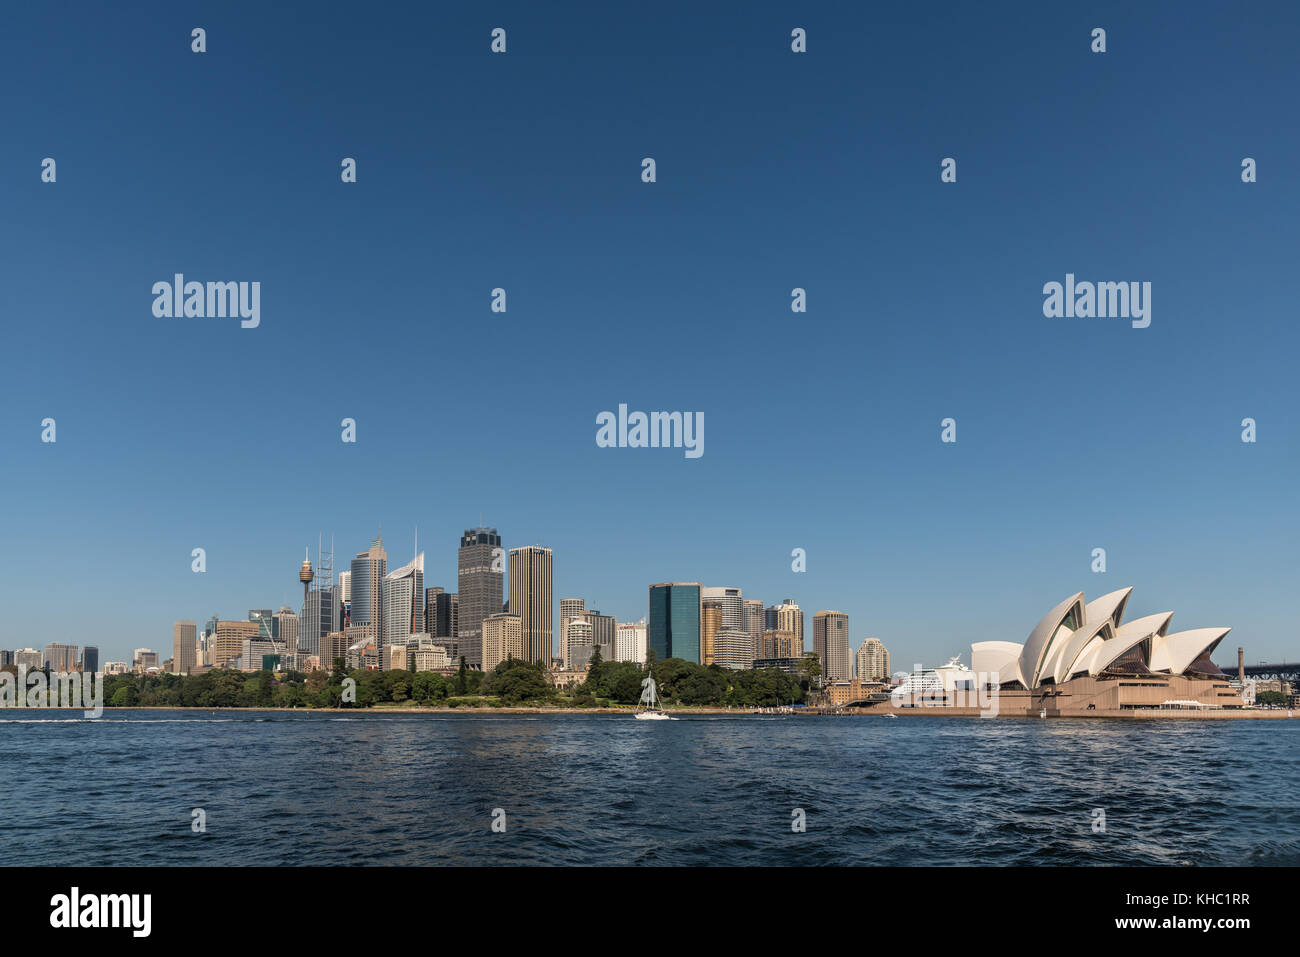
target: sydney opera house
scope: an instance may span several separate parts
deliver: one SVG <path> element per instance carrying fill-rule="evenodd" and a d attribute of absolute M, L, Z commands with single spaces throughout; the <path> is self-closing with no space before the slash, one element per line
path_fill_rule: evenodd
<path fill-rule="evenodd" d="M 1242 708 L 1243 699 L 1209 658 L 1230 630 L 1227 626 L 1169 632 L 1173 612 L 1164 612 L 1124 622 L 1123 615 L 1132 587 L 1121 589 L 1086 602 L 1082 591 L 1064 600 L 1043 617 L 1023 644 L 1001 641 L 972 643 L 972 670 L 984 687 L 997 689 L 998 714 L 1082 714 L 1166 708 Z"/>

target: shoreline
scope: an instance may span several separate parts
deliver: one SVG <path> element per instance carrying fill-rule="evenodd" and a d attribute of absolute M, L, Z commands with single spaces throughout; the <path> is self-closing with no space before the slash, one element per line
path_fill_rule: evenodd
<path fill-rule="evenodd" d="M 105 706 L 102 713 L 159 711 L 202 713 L 265 713 L 288 714 L 392 715 L 415 714 L 484 716 L 497 715 L 592 715 L 610 717 L 624 717 L 636 714 L 634 706 L 603 708 L 475 707 L 429 707 L 311 708 L 146 706 L 115 707 Z M 1237 710 L 1227 711 L 1153 710 L 1105 712 L 1039 716 L 1022 714 L 997 714 L 992 718 L 1004 720 L 1054 720 L 1071 719 L 1094 720 L 1114 719 L 1127 720 L 1296 720 L 1288 711 Z M 902 717 L 961 718 L 982 717 L 978 708 L 925 708 L 823 712 L 805 710 L 788 713 L 771 713 L 753 709 L 736 709 L 683 706 L 666 710 L 671 715 L 711 715 L 784 718 L 815 717 L 837 718 Z M 77 707 L 56 707 L 34 708 L 0 707 L 0 716 L 6 711 L 41 712 L 84 712 L 89 709 Z"/>

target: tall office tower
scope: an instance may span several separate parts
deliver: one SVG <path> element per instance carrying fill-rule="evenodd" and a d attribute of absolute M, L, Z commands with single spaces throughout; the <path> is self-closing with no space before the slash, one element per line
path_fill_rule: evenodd
<path fill-rule="evenodd" d="M 725 587 L 704 587 L 702 591 L 702 601 L 713 601 L 719 603 L 722 611 L 722 628 L 733 630 L 745 630 L 745 623 L 744 602 L 741 588 Z"/>
<path fill-rule="evenodd" d="M 366 551 L 359 552 L 351 562 L 350 587 L 351 604 L 349 625 L 354 626 L 373 626 L 375 636 L 382 634 L 383 618 L 382 583 L 387 573 L 387 554 L 383 547 L 382 535 L 378 535 Z"/>
<path fill-rule="evenodd" d="M 31 648 L 24 648 L 14 650 L 14 664 L 21 669 L 32 671 L 43 668 L 44 659 L 41 651 Z"/>
<path fill-rule="evenodd" d="M 847 614 L 836 611 L 823 610 L 814 614 L 814 651 L 819 655 L 823 680 L 828 682 L 849 680 L 852 676 L 851 671 L 852 664 L 849 643 L 849 626 Z"/>
<path fill-rule="evenodd" d="M 723 668 L 731 670 L 747 670 L 751 668 L 755 659 L 753 653 L 753 638 L 747 631 L 723 628 L 713 636 L 713 663 Z"/>
<path fill-rule="evenodd" d="M 755 638 L 760 638 L 764 629 L 764 608 L 761 601 L 751 599 L 743 601 L 743 629 Z"/>
<path fill-rule="evenodd" d="M 137 671 L 142 674 L 153 668 L 157 668 L 159 663 L 158 654 L 154 651 L 150 649 L 141 648 L 135 649 L 133 657 L 133 668 Z"/>
<path fill-rule="evenodd" d="M 571 667 L 568 655 L 567 624 L 570 619 L 577 618 L 583 618 L 585 611 L 585 600 L 580 598 L 566 598 L 560 600 L 560 655 L 563 659 L 565 669 Z"/>
<path fill-rule="evenodd" d="M 777 613 L 780 606 L 773 605 L 764 609 L 763 628 L 764 631 L 775 631 L 778 627 Z"/>
<path fill-rule="evenodd" d="M 568 619 L 565 631 L 566 640 L 565 657 L 567 669 L 576 670 L 587 668 L 594 651 L 593 629 L 591 623 L 581 616 Z"/>
<path fill-rule="evenodd" d="M 383 626 L 376 649 L 382 669 L 387 670 L 388 656 L 385 650 L 389 642 L 404 641 L 407 636 L 422 632 L 424 623 L 424 553 L 421 552 L 409 563 L 382 578 L 382 616 Z"/>
<path fill-rule="evenodd" d="M 0 649 L 0 667 L 14 664 L 13 658 L 15 653 L 11 650 Z"/>
<path fill-rule="evenodd" d="M 236 621 L 217 621 L 213 637 L 212 665 L 218 668 L 232 667 L 235 659 L 242 654 L 244 640 L 258 638 L 259 628 L 257 623 Z"/>
<path fill-rule="evenodd" d="M 187 675 L 196 667 L 197 631 L 196 623 L 187 621 L 174 622 L 173 629 L 173 640 L 172 673 L 180 675 Z"/>
<path fill-rule="evenodd" d="M 300 651 L 309 655 L 318 653 L 320 639 L 335 629 L 336 614 L 334 603 L 334 590 L 332 586 L 328 590 L 318 587 L 309 590 L 301 618 L 298 638 Z"/>
<path fill-rule="evenodd" d="M 601 614 L 600 610 L 588 609 L 583 612 L 583 618 L 592 625 L 594 646 L 600 650 L 602 661 L 615 661 L 616 655 L 617 621 L 614 616 Z"/>
<path fill-rule="evenodd" d="M 58 643 L 50 643 L 44 647 L 44 662 L 49 668 L 52 673 L 68 673 L 76 671 L 79 649 L 77 645 Z"/>
<path fill-rule="evenodd" d="M 890 675 L 890 653 L 878 638 L 868 638 L 858 649 L 856 655 L 857 674 L 860 679 L 874 681 L 886 681 Z"/>
<path fill-rule="evenodd" d="M 299 652 L 300 617 L 287 606 L 283 606 L 275 614 L 277 643 L 282 652 L 286 654 L 296 656 Z"/>
<path fill-rule="evenodd" d="M 351 601 L 351 590 L 352 574 L 349 569 L 348 571 L 340 571 L 338 578 L 339 599 L 342 605 L 348 605 Z"/>
<path fill-rule="evenodd" d="M 714 638 L 723 627 L 723 610 L 721 602 L 704 599 L 701 604 L 700 657 L 700 663 L 706 666 L 714 664 Z"/>
<path fill-rule="evenodd" d="M 776 607 L 776 630 L 787 632 L 794 635 L 797 641 L 797 656 L 801 656 L 804 652 L 804 615 L 799 606 L 791 599 L 785 599 L 782 604 Z"/>
<path fill-rule="evenodd" d="M 466 530 L 461 539 L 458 554 L 458 588 L 459 606 L 458 641 L 460 655 L 465 657 L 469 666 L 484 668 L 482 641 L 482 625 L 484 618 L 501 612 L 503 599 L 503 582 L 505 567 L 505 554 L 501 547 L 501 539 L 496 529 L 480 527 Z"/>
<path fill-rule="evenodd" d="M 523 637 L 523 657 L 532 662 L 542 664 L 549 670 L 553 649 L 553 621 L 552 586 L 553 554 L 550 548 L 538 546 L 524 546 L 509 550 L 509 607 L 512 614 L 520 617 Z"/>
<path fill-rule="evenodd" d="M 488 672 L 509 658 L 524 658 L 524 649 L 521 616 L 505 613 L 498 613 L 484 618 L 481 624 L 481 632 L 483 671 Z"/>
<path fill-rule="evenodd" d="M 431 637 L 454 637 L 451 628 L 451 613 L 452 595 L 448 593 L 441 587 L 425 587 L 425 623 L 424 632 Z"/>
<path fill-rule="evenodd" d="M 82 657 L 81 670 L 86 673 L 93 674 L 99 671 L 99 650 L 97 646 L 84 646 L 82 653 Z"/>
<path fill-rule="evenodd" d="M 645 663 L 646 639 L 647 628 L 645 618 L 637 623 L 627 623 L 621 622 L 617 624 L 615 660 L 623 662 Z"/>
<path fill-rule="evenodd" d="M 696 663 L 700 662 L 701 602 L 702 586 L 698 582 L 688 583 L 665 583 L 650 585 L 649 592 L 648 643 L 658 659 L 673 657 Z"/>

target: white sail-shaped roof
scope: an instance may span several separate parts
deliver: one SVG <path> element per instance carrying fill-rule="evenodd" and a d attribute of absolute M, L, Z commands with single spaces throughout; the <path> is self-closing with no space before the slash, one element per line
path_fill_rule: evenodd
<path fill-rule="evenodd" d="M 986 641 L 972 644 L 972 670 L 983 677 L 979 679 L 985 684 L 1000 685 L 1015 681 L 1025 684 L 1019 668 L 1019 661 L 1023 646 L 1018 643 L 1003 641 Z"/>
<path fill-rule="evenodd" d="M 1154 636 L 1163 634 L 1174 612 L 1164 612 L 1136 619 L 1121 626 L 1115 633 L 1114 638 L 1096 647 L 1085 663 L 1091 676 L 1096 676 L 1125 653 L 1145 640 Z"/>
<path fill-rule="evenodd" d="M 1066 640 L 1066 636 L 1084 623 L 1084 592 L 1078 592 L 1057 605 L 1042 618 L 1025 643 L 1021 653 L 1019 664 L 1023 682 L 1028 689 L 1038 686 L 1045 671 L 1045 663 L 1056 642 Z"/>
<path fill-rule="evenodd" d="M 1158 637 L 1153 641 L 1150 670 L 1179 674 L 1183 672 L 1195 661 L 1204 654 L 1209 654 L 1231 629 L 1218 627 L 1188 630 Z"/>
<path fill-rule="evenodd" d="M 1099 597 L 1088 603 L 1085 610 L 1085 623 L 1091 625 L 1101 620 L 1110 619 L 1114 628 L 1119 628 L 1125 606 L 1133 588 L 1128 586 Z"/>
<path fill-rule="evenodd" d="M 1067 643 L 1060 645 L 1061 650 L 1050 663 L 1053 680 L 1059 684 L 1071 677 L 1078 669 L 1077 664 L 1086 648 L 1090 654 L 1097 646 L 1115 638 L 1112 609 L 1103 613 L 1099 620 L 1089 620 L 1088 624 L 1074 632 Z"/>

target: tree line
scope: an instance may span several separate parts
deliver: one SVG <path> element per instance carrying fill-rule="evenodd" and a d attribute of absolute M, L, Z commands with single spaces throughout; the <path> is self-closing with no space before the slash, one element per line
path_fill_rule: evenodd
<path fill-rule="evenodd" d="M 333 669 L 308 672 L 245 672 L 215 668 L 198 674 L 111 675 L 103 678 L 106 707 L 280 708 L 329 708 L 413 704 L 421 706 L 478 707 L 494 704 L 514 706 L 593 707 L 637 704 L 642 694 L 642 679 L 653 673 L 662 703 L 696 706 L 771 707 L 804 702 L 810 681 L 806 674 L 796 677 L 776 669 L 733 671 L 674 658 L 655 659 L 652 651 L 648 665 L 603 660 L 596 650 L 585 680 L 571 690 L 556 689 L 543 665 L 511 658 L 485 673 L 467 667 L 462 657 L 458 672 L 451 675 L 401 670 L 379 671 L 346 668 L 342 659 L 335 660 Z"/>

